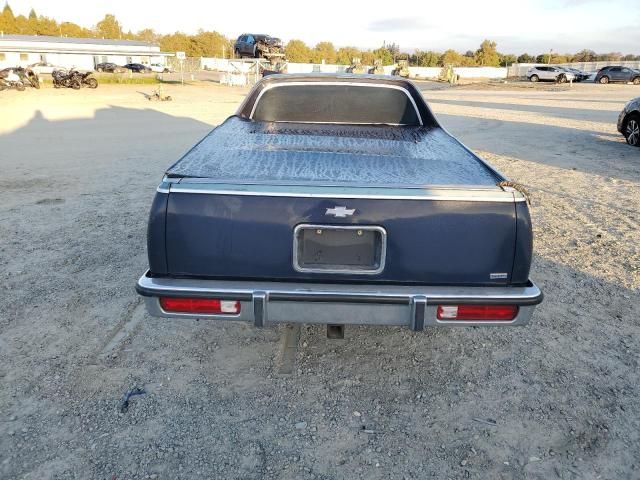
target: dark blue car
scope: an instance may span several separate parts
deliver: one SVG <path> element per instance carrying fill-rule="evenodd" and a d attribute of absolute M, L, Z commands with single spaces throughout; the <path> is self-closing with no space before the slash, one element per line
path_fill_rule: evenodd
<path fill-rule="evenodd" d="M 273 75 L 262 80 L 251 91 L 237 112 L 216 128 L 167 170 L 153 202 L 148 229 L 149 270 L 138 280 L 137 289 L 152 316 L 247 321 L 259 327 L 277 323 L 295 323 L 393 325 L 419 330 L 427 326 L 489 325 L 522 325 L 528 322 L 543 293 L 528 279 L 532 256 L 532 228 L 525 194 L 443 129 L 412 82 L 396 77 L 352 75 Z"/>
<path fill-rule="evenodd" d="M 622 66 L 607 66 L 598 71 L 595 78 L 595 82 L 598 83 L 605 84 L 615 82 L 621 82 L 626 83 L 631 82 L 636 85 L 640 85 L 640 70 Z"/>

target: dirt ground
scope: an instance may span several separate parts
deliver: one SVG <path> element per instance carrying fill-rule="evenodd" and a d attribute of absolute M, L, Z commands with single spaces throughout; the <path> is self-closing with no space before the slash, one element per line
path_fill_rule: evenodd
<path fill-rule="evenodd" d="M 445 127 L 508 176 L 527 185 L 533 196 L 535 255 L 532 277 L 547 294 L 529 326 L 516 329 L 433 329 L 418 333 L 396 328 L 347 328 L 345 341 L 327 340 L 321 327 L 303 327 L 293 375 L 280 374 L 278 366 L 282 328 L 258 330 L 244 324 L 162 320 L 147 316 L 132 286 L 146 267 L 145 233 L 148 210 L 162 172 L 207 131 L 233 112 L 247 90 L 204 84 L 166 89 L 175 101 L 156 104 L 145 99 L 149 86 L 105 86 L 93 91 L 52 90 L 0 92 L 0 479 L 467 479 L 640 479 L 640 150 L 627 146 L 615 129 L 616 116 L 628 99 L 640 95 L 640 87 L 617 85 L 581 85 L 532 88 L 421 88 Z M 132 398 L 125 414 L 118 409 L 123 394 L 138 386 L 147 393 Z"/>

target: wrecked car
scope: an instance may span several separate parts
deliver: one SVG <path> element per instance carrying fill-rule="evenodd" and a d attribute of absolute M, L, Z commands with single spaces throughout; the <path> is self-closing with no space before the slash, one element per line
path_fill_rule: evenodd
<path fill-rule="evenodd" d="M 159 317 L 246 321 L 258 327 L 283 323 L 404 326 L 413 330 L 442 326 L 514 326 L 527 324 L 544 296 L 529 277 L 532 255 L 532 229 L 526 194 L 443 129 L 414 84 L 400 77 L 316 74 L 312 75 L 270 75 L 256 84 L 235 114 L 218 126 L 166 171 L 153 200 L 148 226 L 148 269 L 135 286 L 151 314 Z"/>
<path fill-rule="evenodd" d="M 244 34 L 239 36 L 234 45 L 234 53 L 237 58 L 249 57 L 270 59 L 273 58 L 284 57 L 284 49 L 281 39 L 263 34 Z"/>

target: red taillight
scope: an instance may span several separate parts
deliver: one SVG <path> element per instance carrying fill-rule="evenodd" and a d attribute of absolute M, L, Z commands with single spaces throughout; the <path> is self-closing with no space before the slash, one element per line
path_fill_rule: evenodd
<path fill-rule="evenodd" d="M 217 314 L 240 314 L 241 306 L 239 301 L 199 298 L 182 298 L 160 297 L 160 304 L 163 310 L 167 312 L 182 313 Z"/>
<path fill-rule="evenodd" d="M 440 320 L 487 321 L 511 321 L 518 315 L 518 306 L 514 305 L 447 305 L 445 306 L 439 305 L 437 309 L 437 319 Z"/>

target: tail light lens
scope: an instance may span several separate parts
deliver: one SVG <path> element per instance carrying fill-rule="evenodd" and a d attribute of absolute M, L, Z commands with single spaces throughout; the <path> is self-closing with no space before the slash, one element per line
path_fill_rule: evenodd
<path fill-rule="evenodd" d="M 440 320 L 454 321 L 458 320 L 465 321 L 511 321 L 518 315 L 518 306 L 514 305 L 439 305 L 437 309 L 437 319 Z"/>
<path fill-rule="evenodd" d="M 159 299 L 162 309 L 167 312 L 178 313 L 222 314 L 239 314 L 241 310 L 241 305 L 239 301 L 202 298 L 182 298 L 162 297 Z"/>

